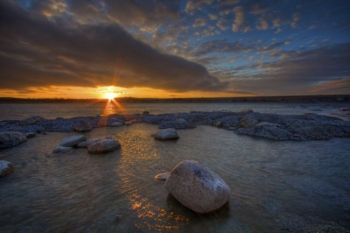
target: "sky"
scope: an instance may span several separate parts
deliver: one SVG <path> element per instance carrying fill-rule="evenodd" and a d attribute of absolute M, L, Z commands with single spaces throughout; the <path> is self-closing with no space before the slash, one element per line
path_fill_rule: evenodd
<path fill-rule="evenodd" d="M 310 0 L 306 1 L 290 0 L 162 0 L 16 0 L 0 0 L 0 97 L 47 98 L 99 98 L 110 92 L 120 96 L 163 98 L 186 97 L 261 96 L 289 95 L 350 94 L 350 0 Z"/>

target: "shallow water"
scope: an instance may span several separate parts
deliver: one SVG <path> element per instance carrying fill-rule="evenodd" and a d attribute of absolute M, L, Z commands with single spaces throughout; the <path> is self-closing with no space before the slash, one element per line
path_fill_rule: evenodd
<path fill-rule="evenodd" d="M 61 103 L 7 104 L 0 104 L 0 120 L 18 120 L 27 118 L 33 116 L 41 116 L 45 118 L 52 119 L 59 117 L 67 118 L 81 116 L 86 116 L 105 115 L 119 113 L 128 113 L 132 114 L 136 113 L 140 113 L 147 110 L 153 114 L 198 111 L 240 111 L 250 109 L 258 112 L 267 113 L 290 114 L 314 113 L 330 115 L 335 113 L 339 115 L 339 109 L 343 107 L 350 108 L 349 103 L 246 103 L 242 102 L 238 103 L 122 103 L 116 106 L 112 104 L 107 105 L 103 103 L 92 103 Z"/>
<path fill-rule="evenodd" d="M 50 133 L 46 135 L 40 135 L 17 147 L 0 152 L 0 159 L 5 159 L 15 164 L 16 172 L 0 180 L 0 232 L 168 232 L 339 232 L 350 232 L 350 226 L 350 139 L 335 139 L 328 141 L 294 142 L 274 142 L 237 135 L 230 131 L 204 126 L 191 130 L 179 130 L 180 138 L 177 142 L 156 142 L 150 135 L 158 129 L 154 125 L 137 124 L 129 127 L 113 128 L 99 128 L 88 134 L 88 136 L 116 135 L 123 148 L 119 151 L 100 156 L 88 154 L 85 149 L 76 149 L 72 153 L 52 155 L 51 151 L 66 134 L 62 133 Z M 198 215 L 183 207 L 175 200 L 169 196 L 161 183 L 154 180 L 154 175 L 171 169 L 183 159 L 195 159 L 206 165 L 221 176 L 231 188 L 232 192 L 229 204 L 219 211 L 209 215 Z"/>

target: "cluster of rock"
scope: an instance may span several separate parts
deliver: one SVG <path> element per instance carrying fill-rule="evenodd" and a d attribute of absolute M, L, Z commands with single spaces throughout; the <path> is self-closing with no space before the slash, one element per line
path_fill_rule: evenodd
<path fill-rule="evenodd" d="M 346 121 L 335 117 L 313 114 L 293 115 L 286 115 L 254 112 L 250 110 L 238 112 L 200 112 L 178 113 L 164 114 L 154 115 L 147 112 L 142 114 L 126 115 L 118 115 L 87 117 L 78 117 L 67 119 L 60 118 L 52 119 L 46 119 L 39 117 L 34 117 L 24 120 L 20 120 L 0 121 L 0 132 L 9 131 L 16 131 L 26 133 L 57 132 L 70 132 L 74 131 L 81 132 L 86 132 L 98 127 L 119 127 L 123 125 L 131 125 L 139 122 L 154 124 L 158 125 L 160 129 L 166 129 L 170 128 L 177 129 L 191 129 L 199 125 L 209 125 L 233 131 L 240 134 L 269 139 L 274 140 L 295 140 L 299 141 L 312 140 L 323 140 L 335 137 L 350 137 L 350 121 Z"/>
<path fill-rule="evenodd" d="M 87 148 L 87 151 L 92 154 L 101 154 L 111 152 L 116 150 L 120 148 L 120 144 L 119 143 L 113 136 L 109 136 L 105 137 L 89 139 L 89 140 L 83 135 L 75 135 L 64 138 L 59 144 L 53 151 L 53 153 L 64 153 L 72 150 L 75 148 Z"/>
<path fill-rule="evenodd" d="M 155 176 L 156 181 L 157 180 L 165 181 L 165 187 L 168 192 L 184 206 L 198 213 L 204 214 L 214 211 L 222 207 L 229 201 L 231 192 L 229 187 L 221 177 L 211 170 L 195 161 L 189 160 L 184 160 L 175 166 L 175 168 L 170 172 L 161 173 Z"/>

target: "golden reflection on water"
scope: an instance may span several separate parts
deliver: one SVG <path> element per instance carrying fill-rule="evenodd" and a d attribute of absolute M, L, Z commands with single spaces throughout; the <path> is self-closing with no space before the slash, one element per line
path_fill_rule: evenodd
<path fill-rule="evenodd" d="M 101 115 L 104 116 L 100 118 L 98 124 L 100 126 L 106 126 L 108 118 L 106 116 L 114 114 L 123 113 L 125 113 L 125 109 L 122 104 L 118 101 L 114 99 L 110 99 L 108 100 L 107 100 L 106 104 L 103 109 Z"/>
<path fill-rule="evenodd" d="M 129 200 L 131 204 L 131 209 L 135 212 L 137 216 L 141 221 L 134 224 L 139 229 L 144 229 L 146 228 L 152 232 L 165 232 L 177 230 L 183 225 L 188 222 L 189 222 L 189 218 L 185 216 L 181 215 L 157 206 L 152 203 L 151 201 L 144 197 L 139 194 L 133 194 L 129 196 Z"/>
<path fill-rule="evenodd" d="M 119 113 L 123 113 L 125 112 L 125 108 L 123 106 L 119 101 L 114 99 L 111 99 L 107 101 L 102 112 L 103 117 L 104 116 L 107 116 L 113 114 Z"/>
<path fill-rule="evenodd" d="M 166 191 L 162 190 L 161 183 L 156 183 L 153 179 L 153 170 L 158 168 L 156 164 L 160 159 L 159 147 L 155 145 L 158 143 L 150 136 L 153 132 L 153 127 L 148 125 L 138 124 L 130 126 L 134 130 L 129 130 L 124 133 L 119 133 L 119 139 L 122 146 L 120 159 L 115 171 L 120 180 L 118 189 L 125 194 L 128 202 L 128 206 L 137 219 L 134 223 L 134 227 L 141 230 L 146 230 L 146 232 L 175 232 L 184 226 L 189 222 L 189 218 L 180 214 L 174 212 L 165 205 L 166 199 L 163 200 Z"/>

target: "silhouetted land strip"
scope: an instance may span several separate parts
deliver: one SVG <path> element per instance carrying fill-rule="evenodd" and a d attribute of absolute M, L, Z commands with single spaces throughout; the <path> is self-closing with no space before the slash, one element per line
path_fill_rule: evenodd
<path fill-rule="evenodd" d="M 210 98 L 144 98 L 122 97 L 117 99 L 121 102 L 130 103 L 204 103 L 217 102 L 226 103 L 235 102 L 272 102 L 291 103 L 300 102 L 304 103 L 311 102 L 309 103 L 326 102 L 350 102 L 350 95 L 311 95 L 307 96 L 272 96 L 232 97 Z M 61 98 L 41 99 L 26 99 L 22 98 L 0 97 L 0 103 L 67 103 L 92 102 L 102 103 L 106 101 L 102 99 L 65 99 Z"/>

